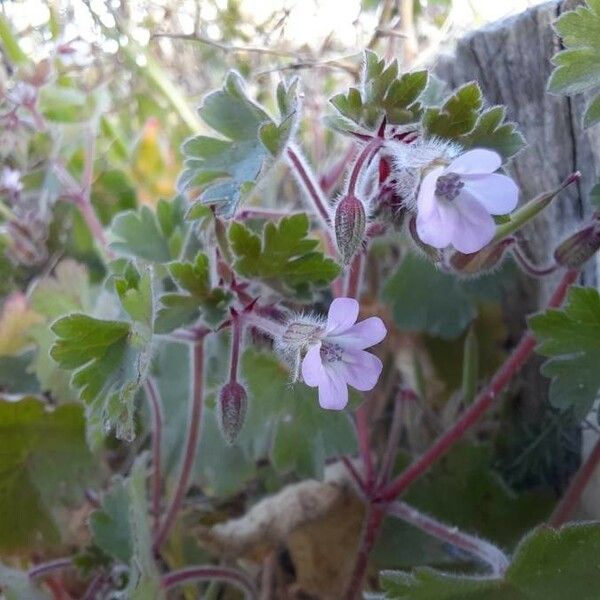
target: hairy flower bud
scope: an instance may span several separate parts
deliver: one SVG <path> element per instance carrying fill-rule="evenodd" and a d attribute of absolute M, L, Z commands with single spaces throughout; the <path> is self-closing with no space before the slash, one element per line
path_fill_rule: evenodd
<path fill-rule="evenodd" d="M 600 218 L 596 218 L 594 222 L 571 236 L 562 242 L 556 249 L 554 253 L 555 260 L 559 265 L 571 268 L 579 268 L 589 260 L 600 248 Z"/>
<path fill-rule="evenodd" d="M 217 410 L 218 421 L 221 432 L 225 440 L 229 444 L 233 444 L 242 428 L 245 418 L 247 410 L 247 396 L 245 388 L 239 382 L 231 381 L 224 385 L 220 392 Z"/>
<path fill-rule="evenodd" d="M 345 195 L 336 207 L 334 223 L 336 242 L 343 259 L 343 264 L 349 264 L 363 242 L 366 230 L 366 215 L 365 208 L 361 200 L 352 195 Z"/>
<path fill-rule="evenodd" d="M 449 264 L 454 271 L 458 274 L 466 276 L 475 275 L 488 271 L 499 265 L 504 256 L 506 249 L 514 243 L 514 238 L 507 238 L 496 243 L 490 244 L 479 251 L 471 254 L 465 254 L 458 252 L 454 252 L 449 260 Z"/>

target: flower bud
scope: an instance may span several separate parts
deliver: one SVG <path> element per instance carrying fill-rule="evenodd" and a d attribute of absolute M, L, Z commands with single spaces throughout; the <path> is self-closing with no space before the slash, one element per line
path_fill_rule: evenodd
<path fill-rule="evenodd" d="M 507 248 L 513 244 L 515 240 L 511 237 L 489 245 L 474 253 L 470 254 L 464 254 L 456 251 L 452 255 L 449 260 L 450 267 L 457 273 L 465 276 L 474 275 L 488 271 L 499 265 L 503 258 Z"/>
<path fill-rule="evenodd" d="M 336 207 L 334 223 L 336 240 L 337 245 L 345 265 L 349 264 L 355 254 L 363 242 L 366 230 L 366 214 L 364 205 L 359 199 L 352 195 L 345 195 Z"/>
<path fill-rule="evenodd" d="M 589 225 L 571 236 L 562 242 L 556 249 L 554 253 L 555 260 L 559 265 L 570 268 L 578 268 L 584 265 L 600 248 L 600 220 L 596 219 L 593 224 Z"/>
<path fill-rule="evenodd" d="M 247 410 L 247 395 L 244 387 L 236 381 L 231 381 L 224 385 L 220 392 L 217 410 L 218 421 L 221 432 L 225 440 L 229 444 L 233 444 L 242 428 L 244 423 Z"/>

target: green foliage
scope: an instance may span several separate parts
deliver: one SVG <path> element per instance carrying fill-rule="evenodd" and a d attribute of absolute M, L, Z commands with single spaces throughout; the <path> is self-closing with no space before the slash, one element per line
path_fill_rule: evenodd
<path fill-rule="evenodd" d="M 297 82 L 292 82 L 289 87 L 283 85 L 278 92 L 279 107 L 285 110 L 280 123 L 276 124 L 266 111 L 248 97 L 243 80 L 238 73 L 229 72 L 221 89 L 207 95 L 198 111 L 203 121 L 222 137 L 218 138 L 200 135 L 191 138 L 184 143 L 182 150 L 185 157 L 185 168 L 180 177 L 178 185 L 180 190 L 193 192 L 195 200 L 205 204 L 215 205 L 220 214 L 229 217 L 234 214 L 240 201 L 251 191 L 260 176 L 288 142 L 293 132 L 297 109 L 296 92 Z"/>
<path fill-rule="evenodd" d="M 146 496 L 146 455 L 140 455 L 135 461 L 128 483 L 129 521 L 132 544 L 132 559 L 130 564 L 129 581 L 125 596 L 132 600 L 163 600 L 167 597 L 161 585 L 159 571 L 154 559 Z"/>
<path fill-rule="evenodd" d="M 148 206 L 143 206 L 137 211 L 127 211 L 119 213 L 114 219 L 110 231 L 111 241 L 110 246 L 117 252 L 126 256 L 137 257 L 151 262 L 164 263 L 178 257 L 181 251 L 187 227 L 184 220 L 185 206 L 185 201 L 181 196 L 170 202 L 161 199 L 157 205 L 155 214 Z"/>
<path fill-rule="evenodd" d="M 110 490 L 104 494 L 101 503 L 101 507 L 92 513 L 90 517 L 90 528 L 94 544 L 113 559 L 126 564 L 130 561 L 132 553 L 132 537 L 129 519 L 130 502 L 128 488 L 129 482 L 123 478 L 115 477 L 112 482 Z"/>
<path fill-rule="evenodd" d="M 207 256 L 200 251 L 193 262 L 173 262 L 168 265 L 169 273 L 182 292 L 164 293 L 160 299 L 160 304 L 155 323 L 155 332 L 160 333 L 165 333 L 182 326 L 192 323 L 202 316 L 205 322 L 211 325 L 215 325 L 222 321 L 230 299 L 230 294 L 221 288 L 211 288 L 210 282 L 209 263 Z"/>
<path fill-rule="evenodd" d="M 559 17 L 553 26 L 561 37 L 565 48 L 556 54 L 553 58 L 553 62 L 556 66 L 548 82 L 549 91 L 568 95 L 572 95 L 596 89 L 600 86 L 600 0 L 587 0 L 586 6 L 579 6 L 575 10 L 566 12 Z M 596 96 L 589 104 L 583 119 L 584 126 L 588 127 L 600 122 L 600 96 Z"/>
<path fill-rule="evenodd" d="M 9 552 L 30 549 L 41 542 L 46 544 L 59 542 L 60 530 L 56 522 L 55 511 L 58 505 L 71 505 L 82 500 L 84 487 L 93 481 L 93 459 L 85 444 L 84 421 L 81 406 L 74 404 L 65 404 L 49 412 L 41 401 L 31 398 L 26 398 L 17 402 L 0 400 L 0 437 L 2 441 L 2 450 L 0 454 L 0 512 L 4 526 L 0 528 L 0 552 Z"/>
<path fill-rule="evenodd" d="M 591 408 L 600 388 L 600 373 L 598 366 L 600 359 L 600 295 L 595 288 L 572 288 L 569 293 L 564 308 L 548 310 L 544 313 L 531 317 L 529 323 L 539 342 L 537 351 L 544 356 L 550 357 L 542 367 L 542 373 L 551 378 L 549 395 L 551 403 L 556 407 L 564 410 L 572 408 L 580 418 L 585 416 Z"/>
<path fill-rule="evenodd" d="M 455 338 L 460 335 L 477 315 L 476 300 L 497 297 L 502 284 L 502 274 L 485 275 L 474 281 L 463 281 L 453 275 L 439 271 L 433 264 L 410 252 L 405 257 L 399 267 L 386 283 L 383 292 L 383 299 L 390 304 L 395 323 L 402 330 L 424 332 L 447 339 Z"/>
<path fill-rule="evenodd" d="M 441 107 L 431 107 L 426 109 L 423 118 L 423 126 L 428 136 L 434 136 L 455 141 L 467 148 L 480 147 L 487 148 L 497 151 L 505 160 L 517 153 L 525 144 L 524 139 L 514 124 L 504 122 L 505 116 L 505 107 L 495 106 L 482 111 L 483 103 L 481 91 L 477 83 L 472 82 L 464 85 L 448 98 Z"/>
<path fill-rule="evenodd" d="M 373 52 L 365 50 L 363 70 L 360 87 L 351 87 L 346 94 L 338 94 L 329 100 L 341 116 L 329 119 L 330 126 L 341 131 L 353 131 L 357 126 L 369 129 L 375 129 L 385 115 L 389 124 L 415 123 L 421 115 L 422 107 L 418 100 L 427 86 L 428 74 L 425 70 L 406 73 L 399 76 L 397 60 L 388 65 Z"/>
<path fill-rule="evenodd" d="M 134 397 L 145 377 L 149 359 L 149 341 L 147 333 L 134 327 L 127 322 L 100 320 L 84 314 L 73 314 L 58 320 L 51 326 L 58 339 L 51 348 L 51 357 L 64 369 L 73 370 L 72 385 L 80 390 L 81 398 L 87 404 L 88 438 L 92 447 L 96 447 L 101 443 L 105 430 L 115 427 L 117 437 L 131 441 L 134 436 L 133 411 Z"/>
<path fill-rule="evenodd" d="M 521 542 L 505 575 L 501 578 L 472 577 L 448 574 L 426 568 L 417 569 L 411 574 L 396 572 L 382 572 L 381 584 L 385 592 L 385 598 L 391 600 L 559 600 L 571 597 L 581 600 L 596 600 L 600 584 L 600 567 L 596 558 L 600 548 L 600 524 L 585 524 L 565 527 L 557 531 L 541 526 Z"/>
<path fill-rule="evenodd" d="M 305 294 L 313 287 L 323 287 L 336 278 L 339 273 L 339 265 L 316 250 L 318 240 L 307 237 L 309 232 L 309 221 L 307 215 L 302 213 L 281 219 L 277 224 L 270 222 L 265 225 L 262 234 L 262 238 L 239 222 L 233 222 L 229 229 L 229 238 L 236 257 L 234 268 L 241 276 L 260 279 L 272 285 L 282 284 L 299 294 Z"/>

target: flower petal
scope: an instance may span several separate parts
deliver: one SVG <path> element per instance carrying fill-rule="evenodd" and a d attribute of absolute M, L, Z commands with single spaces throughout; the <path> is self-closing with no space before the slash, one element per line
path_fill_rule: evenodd
<path fill-rule="evenodd" d="M 486 208 L 473 197 L 464 191 L 452 202 L 457 210 L 457 221 L 456 226 L 452 233 L 452 245 L 460 252 L 467 254 L 476 252 L 488 244 L 493 238 L 495 231 L 495 224 L 493 219 L 488 212 Z"/>
<path fill-rule="evenodd" d="M 460 174 L 485 174 L 492 173 L 498 169 L 502 163 L 501 155 L 491 150 L 479 148 L 465 152 L 451 162 L 446 171 Z"/>
<path fill-rule="evenodd" d="M 333 410 L 340 410 L 344 409 L 348 401 L 348 390 L 347 385 L 341 373 L 331 369 L 324 369 L 325 375 L 319 384 L 318 392 L 319 394 L 319 403 L 322 408 Z"/>
<path fill-rule="evenodd" d="M 437 180 L 444 171 L 444 167 L 439 167 L 429 172 L 423 179 L 420 186 L 417 201 L 418 213 L 428 214 L 437 209 L 437 203 L 435 197 L 435 191 L 437 183 Z"/>
<path fill-rule="evenodd" d="M 359 303 L 353 298 L 335 298 L 329 308 L 327 323 L 327 333 L 338 334 L 348 329 L 355 324 L 359 313 Z"/>
<path fill-rule="evenodd" d="M 325 377 L 320 350 L 321 350 L 321 345 L 319 342 L 310 348 L 303 359 L 301 367 L 303 380 L 308 386 L 313 387 L 317 386 L 322 380 Z"/>
<path fill-rule="evenodd" d="M 429 213 L 418 212 L 416 222 L 416 228 L 419 238 L 425 243 L 437 248 L 444 248 L 450 244 L 457 221 L 457 210 L 450 202 L 442 200 L 435 199 L 436 207 Z"/>
<path fill-rule="evenodd" d="M 376 385 L 383 368 L 381 360 L 376 356 L 363 350 L 352 352 L 348 352 L 344 354 L 344 361 L 342 367 L 338 367 L 342 376 L 348 384 L 360 391 L 367 391 L 373 389 Z"/>
<path fill-rule="evenodd" d="M 492 173 L 492 174 L 466 176 L 463 179 L 465 191 L 475 197 L 488 211 L 491 215 L 500 215 L 509 213 L 517 207 L 519 193 L 519 189 L 516 183 L 509 177 L 505 175 Z"/>
<path fill-rule="evenodd" d="M 340 345 L 343 348 L 349 350 L 362 350 L 379 343 L 386 337 L 387 330 L 382 320 L 378 317 L 370 317 L 358 323 L 357 323 L 341 334 L 334 336 L 326 336 L 332 343 Z"/>

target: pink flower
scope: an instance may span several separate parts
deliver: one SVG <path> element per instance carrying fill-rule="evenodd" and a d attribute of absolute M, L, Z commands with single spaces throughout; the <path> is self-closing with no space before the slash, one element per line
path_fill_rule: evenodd
<path fill-rule="evenodd" d="M 436 248 L 444 248 L 451 244 L 457 250 L 466 254 L 473 253 L 481 249 L 491 241 L 495 232 L 495 224 L 491 215 L 502 215 L 510 212 L 516 207 L 518 200 L 518 187 L 512 179 L 505 175 L 494 173 L 502 164 L 501 157 L 494 151 L 483 149 L 474 149 L 459 156 L 446 167 L 435 168 L 423 178 L 417 198 L 417 234 L 422 241 Z"/>
<path fill-rule="evenodd" d="M 382 370 L 382 363 L 378 357 L 364 350 L 382 341 L 387 333 L 386 329 L 381 319 L 377 317 L 370 317 L 358 323 L 359 303 L 353 298 L 337 298 L 331 304 L 328 315 L 327 324 L 321 339 L 309 349 L 302 363 L 302 375 L 306 385 L 319 388 L 319 403 L 323 409 L 343 410 L 348 401 L 347 384 L 360 391 L 367 391 L 375 386 Z"/>

